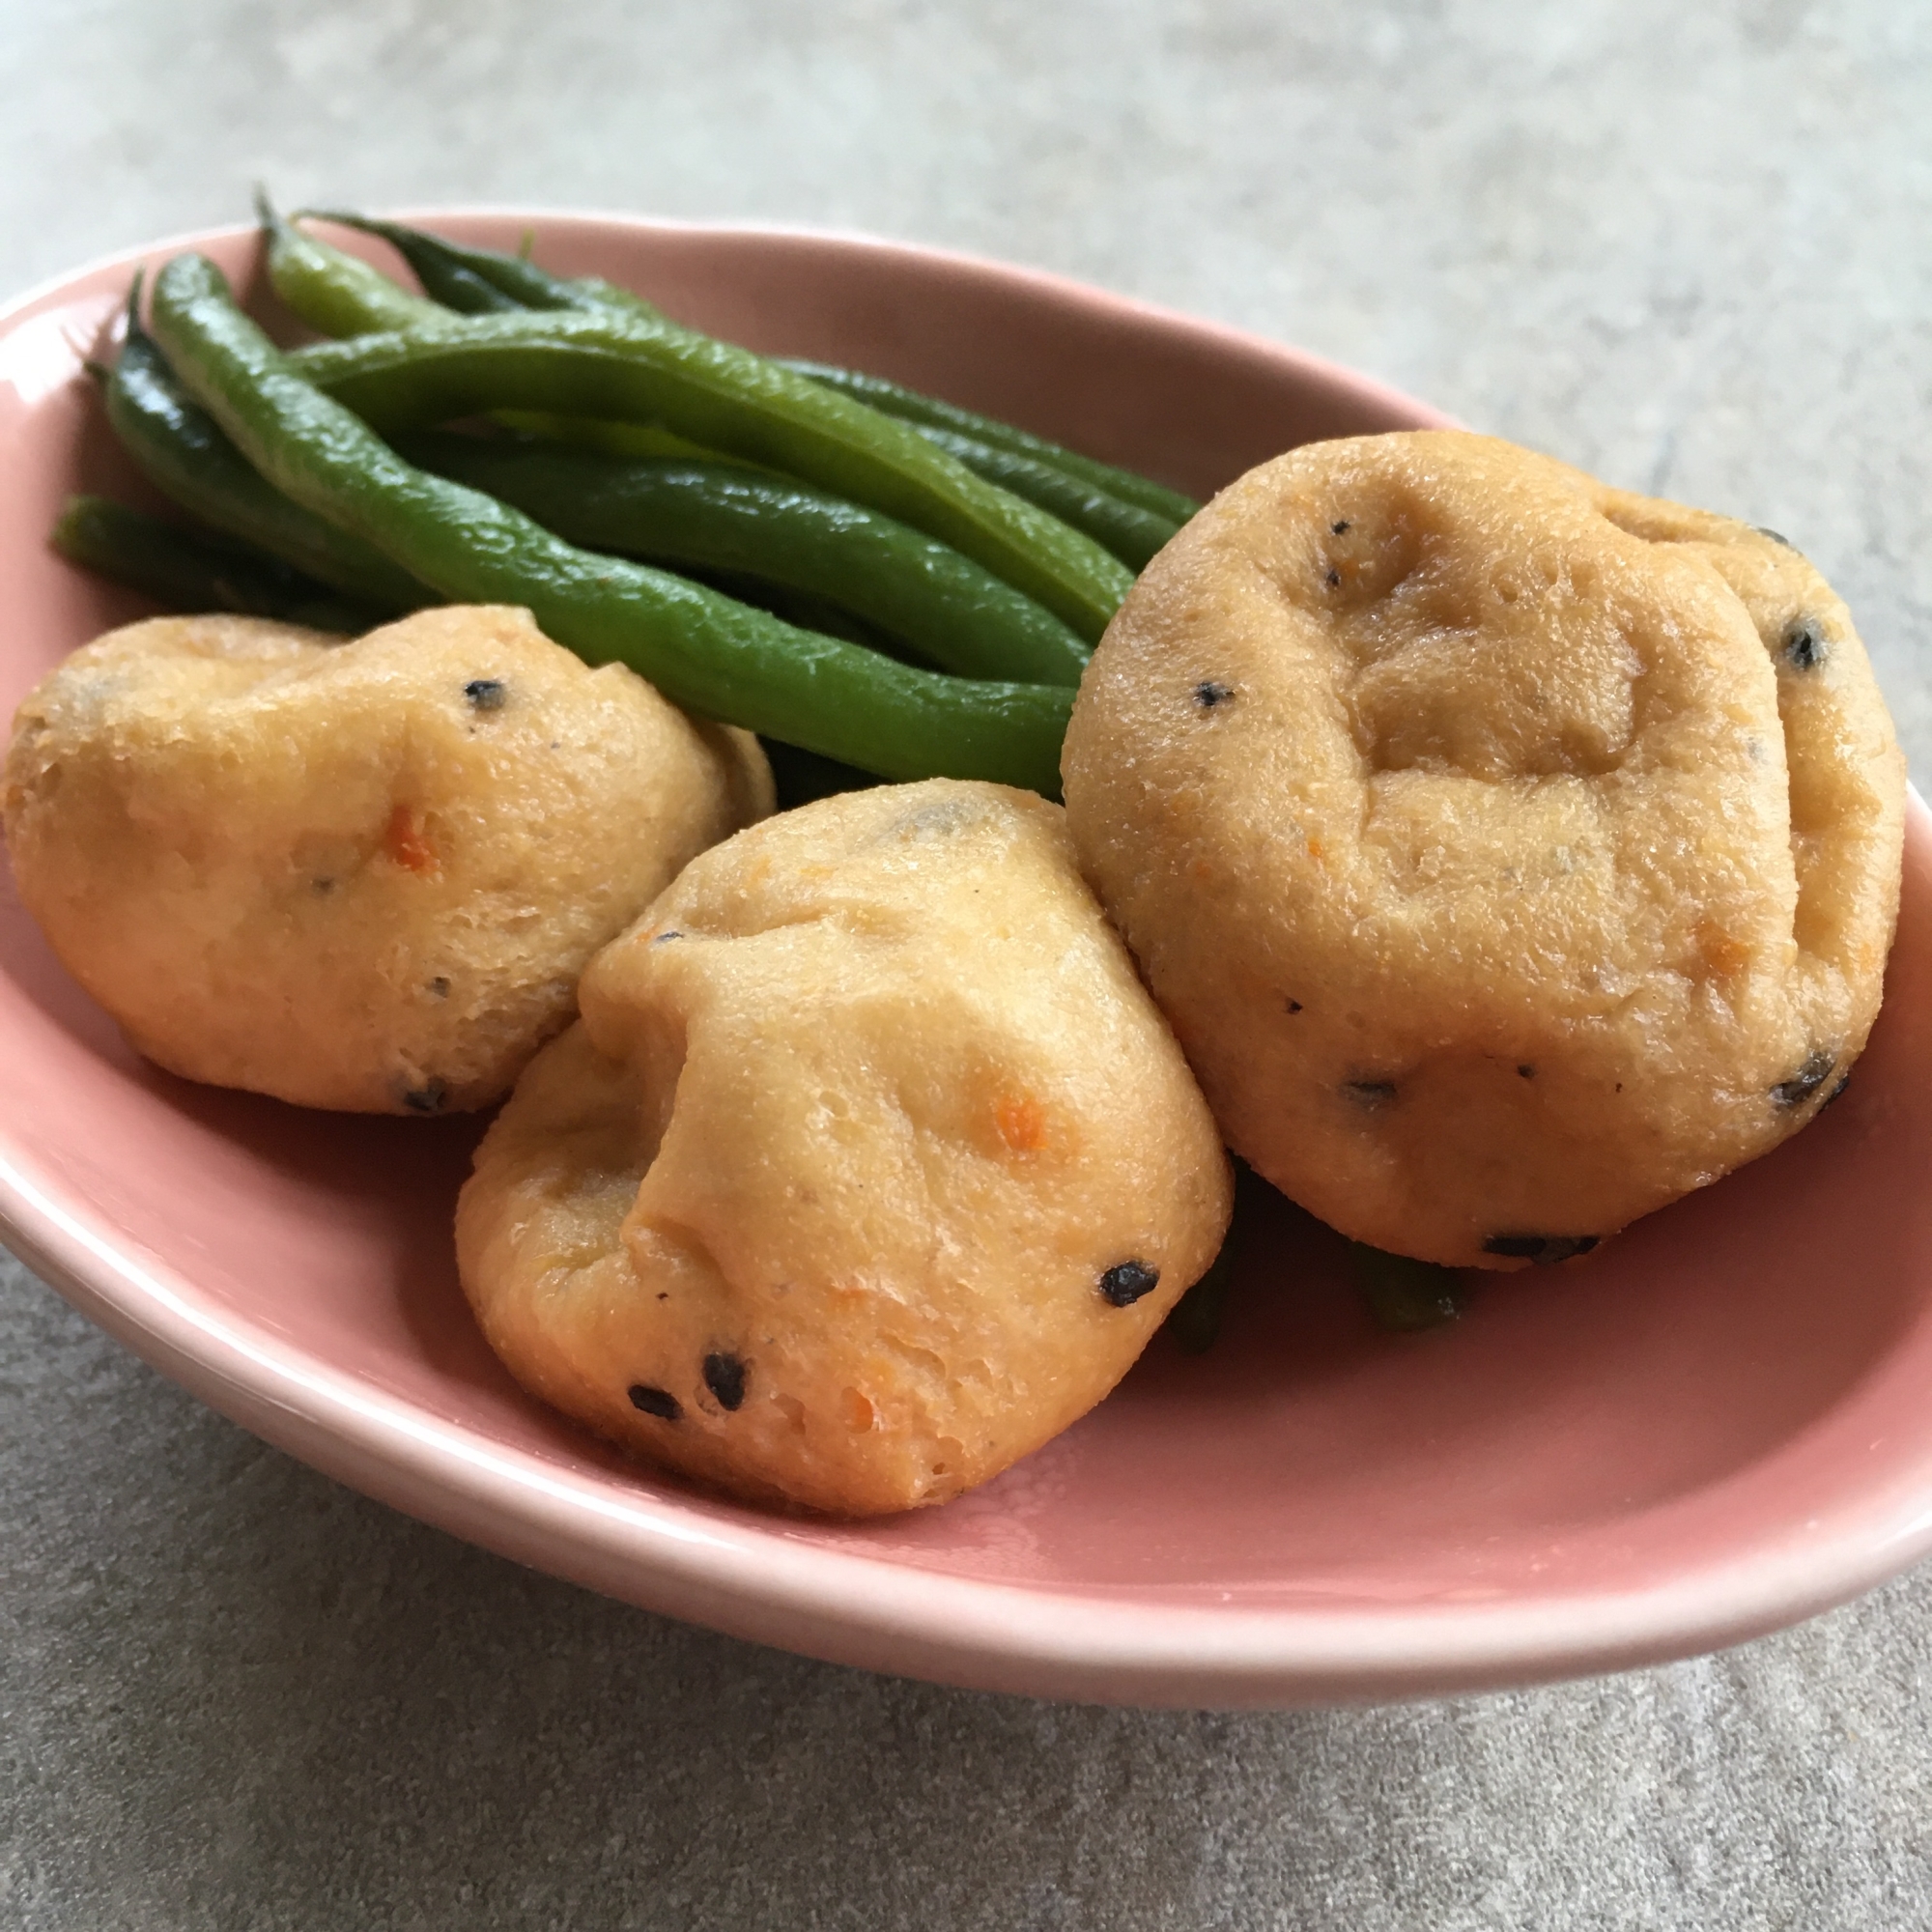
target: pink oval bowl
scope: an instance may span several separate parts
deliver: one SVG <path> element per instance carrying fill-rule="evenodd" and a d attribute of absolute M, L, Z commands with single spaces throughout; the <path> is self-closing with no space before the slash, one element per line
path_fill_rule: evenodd
<path fill-rule="evenodd" d="M 1377 1334 L 1344 1278 L 1340 1240 L 1283 1203 L 1252 1238 L 1220 1344 L 1190 1359 L 1164 1338 L 1091 1417 L 986 1489 L 943 1509 L 861 1525 L 775 1518 L 699 1494 L 625 1462 L 522 1394 L 479 1341 L 452 1271 L 449 1214 L 476 1126 L 328 1117 L 176 1081 L 144 1065 L 61 972 L 8 887 L 0 904 L 0 1233 L 94 1321 L 229 1416 L 342 1481 L 497 1551 L 644 1606 L 830 1660 L 998 1690 L 1122 1702 L 1236 1706 L 1418 1694 L 1625 1666 L 1727 1643 L 1817 1611 L 1896 1573 L 1932 1539 L 1932 822 L 1914 801 L 1901 924 L 1885 1013 L 1844 1101 L 1778 1153 L 1639 1225 L 1582 1266 L 1495 1279 L 1456 1327 L 1409 1338 Z M 1442 420 L 1421 405 L 1288 349 L 1032 272 L 850 238 L 514 213 L 429 217 L 464 237 L 507 247 L 529 226 L 548 266 L 631 282 L 679 317 L 758 348 L 850 362 L 929 388 L 1203 493 L 1297 440 Z M 0 317 L 0 540 L 13 608 L 0 648 L 0 701 L 11 706 L 66 651 L 139 608 L 54 559 L 43 541 L 64 492 L 127 484 L 79 366 L 136 266 L 194 243 L 251 279 L 254 238 L 228 230 L 125 255 L 33 294 Z"/>

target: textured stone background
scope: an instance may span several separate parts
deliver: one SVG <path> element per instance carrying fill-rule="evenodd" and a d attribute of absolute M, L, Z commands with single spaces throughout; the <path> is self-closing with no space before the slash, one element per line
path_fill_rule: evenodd
<path fill-rule="evenodd" d="M 1721 1658 L 1580 1686 L 1375 1712 L 1230 1718 L 1094 1711 L 937 1690 L 805 1662 L 647 1617 L 496 1561 L 331 1486 L 203 1410 L 95 1333 L 15 1264 L 0 1263 L 0 1925 L 63 1931 L 574 1927 L 994 1928 L 1864 1928 L 1932 1925 L 1932 1583 L 1921 1574 L 1833 1616 Z M 495 200 L 852 226 L 1031 262 L 1297 341 L 1629 485 L 1689 497 L 1784 529 L 1834 579 L 1862 623 L 1921 780 L 1932 770 L 1932 506 L 1925 428 L 1932 363 L 1932 15 L 1914 6 L 1579 0 L 1320 8 L 1239 0 L 956 0 L 944 10 L 876 0 L 417 4 L 417 0 L 76 0 L 59 9 L 0 0 L 0 295 L 118 244 L 241 214 L 258 176 L 287 200 Z"/>

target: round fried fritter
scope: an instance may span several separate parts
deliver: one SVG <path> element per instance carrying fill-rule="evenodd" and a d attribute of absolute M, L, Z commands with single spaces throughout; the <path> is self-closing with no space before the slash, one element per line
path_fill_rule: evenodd
<path fill-rule="evenodd" d="M 1845 608 L 1798 553 L 1744 524 L 1614 492 L 1551 460 L 1467 433 L 1429 431 L 1312 444 L 1262 467 L 1224 492 L 1148 568 L 1106 634 L 1077 700 L 1064 756 L 1069 824 L 1084 866 L 1177 1030 L 1230 1144 L 1285 1192 L 1356 1240 L 1437 1263 L 1495 1266 L 1562 1259 L 1768 1150 L 1812 1117 L 1841 1084 L 1876 1015 L 1900 886 L 1904 771 L 1889 717 Z"/>
<path fill-rule="evenodd" d="M 351 642 L 248 616 L 166 617 L 128 626 L 73 653 L 20 706 L 5 769 L 5 830 L 20 895 L 68 967 L 150 1059 L 182 1075 L 331 1109 L 427 1113 L 482 1106 L 503 1094 L 539 1044 L 570 1020 L 580 970 L 697 852 L 771 808 L 770 773 L 753 738 L 688 719 L 626 668 L 588 668 L 516 609 L 462 607 L 428 610 Z"/>
<path fill-rule="evenodd" d="M 1077 1419 L 1123 1375 L 1178 1296 L 1212 1261 L 1231 1211 L 1229 1170 L 1212 1122 L 1177 1045 L 1077 871 L 1059 808 L 994 784 L 937 781 L 837 796 L 772 819 L 702 856 L 583 976 L 581 1023 L 537 1056 L 479 1150 L 457 1214 L 463 1283 L 491 1344 L 531 1391 L 654 1460 L 748 1496 L 858 1516 L 940 1501 L 988 1478 Z"/>

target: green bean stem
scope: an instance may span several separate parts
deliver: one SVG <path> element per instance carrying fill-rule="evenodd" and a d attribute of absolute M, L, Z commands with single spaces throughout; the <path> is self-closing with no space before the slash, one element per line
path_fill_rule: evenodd
<path fill-rule="evenodd" d="M 156 285 L 153 326 L 182 376 L 264 476 L 297 501 L 384 548 L 412 574 L 455 601 L 526 605 L 543 630 L 591 662 L 625 662 L 677 703 L 895 780 L 937 775 L 990 779 L 1057 794 L 1059 747 L 1072 699 L 1065 688 L 972 682 L 911 668 L 853 645 L 801 630 L 659 570 L 574 549 L 507 504 L 411 467 L 348 409 L 321 394 L 238 308 L 218 269 L 191 253 L 170 261 Z"/>

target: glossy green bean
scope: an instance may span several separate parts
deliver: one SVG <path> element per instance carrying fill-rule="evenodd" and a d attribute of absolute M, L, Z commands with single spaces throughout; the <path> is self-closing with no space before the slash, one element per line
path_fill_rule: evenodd
<path fill-rule="evenodd" d="M 153 326 L 179 372 L 263 475 L 296 500 L 387 550 L 400 565 L 454 601 L 526 605 L 545 631 L 591 662 L 623 661 L 681 705 L 895 780 L 939 775 L 991 779 L 1057 794 L 1059 747 L 1072 699 L 1065 688 L 973 682 L 914 669 L 848 643 L 802 631 L 665 572 L 570 547 L 512 507 L 410 466 L 353 412 L 326 396 L 239 310 L 217 268 L 199 255 L 181 255 L 166 265 L 156 287 Z"/>
<path fill-rule="evenodd" d="M 560 278 L 524 257 L 458 243 L 406 224 L 344 212 L 312 212 L 312 217 L 368 233 L 390 242 L 407 260 L 428 294 L 457 312 L 471 314 L 530 310 L 611 310 L 663 321 L 662 312 L 641 298 L 598 277 Z"/>
<path fill-rule="evenodd" d="M 68 498 L 49 539 L 56 552 L 73 563 L 146 595 L 168 611 L 180 612 L 230 612 L 272 618 L 345 635 L 355 635 L 383 622 L 385 613 L 332 596 L 327 587 L 292 569 L 269 554 L 239 540 L 177 526 L 112 499 L 81 494 Z"/>
<path fill-rule="evenodd" d="M 1090 535 L 1131 568 L 1140 568 L 1200 506 L 1156 483 L 1077 454 L 1014 427 L 869 376 L 819 363 L 784 359 L 781 364 L 909 423 L 979 475 L 1025 498 Z M 536 310 L 611 311 L 659 317 L 651 304 L 598 278 L 565 281 L 518 257 L 463 246 L 405 224 L 335 211 L 316 216 L 381 237 L 400 251 L 432 296 L 454 311 L 469 314 Z M 585 421 L 563 432 L 574 441 L 609 447 L 609 435 Z M 310 316 L 327 333 L 339 336 L 394 326 L 373 310 L 360 328 L 336 327 Z"/>
<path fill-rule="evenodd" d="M 1365 1298 L 1377 1326 L 1388 1332 L 1413 1332 L 1456 1320 L 1467 1306 L 1473 1293 L 1466 1278 L 1456 1270 L 1350 1242 L 1350 1264 L 1356 1284 Z"/>
<path fill-rule="evenodd" d="M 1178 526 L 1192 517 L 1201 506 L 1198 501 L 1140 474 L 1098 461 L 1002 421 L 943 401 L 878 377 L 816 361 L 785 357 L 785 366 L 860 400 L 887 414 L 957 434 L 1059 469 Z"/>
<path fill-rule="evenodd" d="M 141 327 L 132 303 L 121 355 L 105 380 L 105 409 L 112 431 L 150 481 L 175 503 L 218 529 L 248 541 L 353 600 L 392 614 L 433 601 L 423 587 L 373 545 L 344 532 L 289 499 L 262 478 L 205 411 L 181 389 L 158 344 Z"/>
<path fill-rule="evenodd" d="M 268 263 L 270 280 L 279 298 L 299 319 L 323 334 L 341 339 L 428 321 L 444 320 L 458 308 L 408 294 L 368 264 L 279 218 L 264 200 L 258 203 L 269 238 Z M 720 454 L 653 425 L 569 417 L 538 412 L 498 411 L 491 415 L 505 428 L 614 455 L 719 459 Z M 383 233 L 396 225 L 333 214 L 316 217 Z"/>
<path fill-rule="evenodd" d="M 978 477 L 911 428 L 741 349 L 670 327 L 606 312 L 505 315 L 470 318 L 308 348 L 290 358 L 298 373 L 383 430 L 401 430 L 507 407 L 658 423 L 696 442 L 770 467 L 897 519 L 951 545 L 1052 611 L 1085 641 L 1096 641 L 1132 582 L 1132 574 L 1101 546 L 1036 506 Z"/>
<path fill-rule="evenodd" d="M 668 565 L 738 572 L 826 599 L 879 626 L 941 668 L 965 676 L 1076 686 L 1088 661 L 1087 649 L 1060 619 L 954 550 L 887 518 L 796 482 L 723 464 L 630 461 L 464 436 L 399 439 L 400 451 L 418 465 L 509 502 L 572 543 Z"/>
<path fill-rule="evenodd" d="M 1179 526 L 1122 500 L 1053 466 L 955 432 L 929 425 L 913 424 L 918 433 L 981 477 L 1014 493 L 1094 538 L 1136 573 L 1175 535 Z"/>
<path fill-rule="evenodd" d="M 311 237 L 278 214 L 264 192 L 257 190 L 256 207 L 267 243 L 267 266 L 271 287 L 293 312 L 318 331 L 335 338 L 435 319 L 440 312 L 437 304 L 408 293 L 368 263 Z"/>

